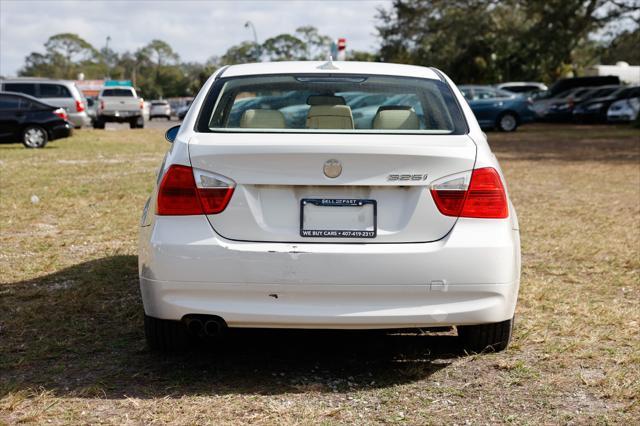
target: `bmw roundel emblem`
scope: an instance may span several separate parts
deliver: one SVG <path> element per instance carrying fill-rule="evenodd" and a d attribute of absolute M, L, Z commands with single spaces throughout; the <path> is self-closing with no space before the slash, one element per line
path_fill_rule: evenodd
<path fill-rule="evenodd" d="M 323 169 L 325 175 L 329 178 L 335 178 L 341 175 L 342 170 L 342 166 L 339 160 L 331 159 L 325 162 Z"/>

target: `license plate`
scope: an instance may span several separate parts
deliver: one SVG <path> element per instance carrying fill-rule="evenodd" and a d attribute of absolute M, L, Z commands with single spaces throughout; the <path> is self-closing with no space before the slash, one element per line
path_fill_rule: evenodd
<path fill-rule="evenodd" d="M 316 238 L 375 238 L 377 234 L 377 204 L 375 200 L 365 199 L 302 199 L 300 206 L 300 236 Z"/>

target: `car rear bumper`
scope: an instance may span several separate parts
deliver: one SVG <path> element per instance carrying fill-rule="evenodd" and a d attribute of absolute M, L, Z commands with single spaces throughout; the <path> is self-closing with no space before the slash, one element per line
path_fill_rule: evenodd
<path fill-rule="evenodd" d="M 152 317 L 177 320 L 188 314 L 206 314 L 220 316 L 232 327 L 331 328 L 397 328 L 487 323 L 505 320 L 513 316 L 518 292 L 520 265 L 519 235 L 508 220 L 477 220 L 461 219 L 448 236 L 438 242 L 401 244 L 301 244 L 237 242 L 224 239 L 215 234 L 203 216 L 157 217 L 154 224 L 141 229 L 140 252 L 140 285 L 146 314 Z"/>
<path fill-rule="evenodd" d="M 51 128 L 50 135 L 50 139 L 52 140 L 69 137 L 73 134 L 73 125 L 70 123 L 66 123 L 58 125 Z"/>
<path fill-rule="evenodd" d="M 142 117 L 142 113 L 139 111 L 102 111 L 98 117 L 98 119 L 107 122 L 128 122 L 132 120 L 137 118 Z"/>
<path fill-rule="evenodd" d="M 628 122 L 633 121 L 635 116 L 630 113 L 623 113 L 621 114 L 608 114 L 607 117 L 607 121 L 612 122 Z"/>
<path fill-rule="evenodd" d="M 82 112 L 80 113 L 68 113 L 69 117 L 68 119 L 69 121 L 74 127 L 79 128 L 85 126 L 89 126 L 91 123 L 91 119 L 87 113 L 86 112 Z"/>

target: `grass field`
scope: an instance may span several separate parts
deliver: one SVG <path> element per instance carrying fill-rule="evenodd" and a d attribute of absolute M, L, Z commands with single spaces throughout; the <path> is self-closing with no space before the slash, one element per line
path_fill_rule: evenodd
<path fill-rule="evenodd" d="M 504 169 L 519 216 L 523 250 L 523 270 L 514 341 L 505 353 L 467 356 L 456 351 L 453 335 L 389 335 L 370 333 L 245 331 L 232 334 L 223 348 L 165 357 L 146 351 L 142 330 L 142 309 L 137 280 L 136 243 L 139 215 L 166 147 L 160 130 L 80 131 L 71 139 L 53 142 L 44 150 L 26 150 L 20 145 L 0 145 L 0 423 L 131 423 L 222 424 L 241 423 L 331 424 L 396 423 L 417 424 L 480 423 L 551 424 L 632 424 L 640 417 L 640 131 L 624 127 L 530 125 L 513 134 L 489 133 L 490 142 Z"/>

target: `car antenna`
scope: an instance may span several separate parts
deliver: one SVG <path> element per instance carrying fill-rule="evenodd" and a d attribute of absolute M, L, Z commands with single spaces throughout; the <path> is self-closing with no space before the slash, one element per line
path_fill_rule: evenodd
<path fill-rule="evenodd" d="M 328 61 L 324 63 L 317 67 L 317 69 L 326 70 L 336 70 L 340 69 L 338 67 L 334 65 L 332 56 L 330 54 L 329 57 Z"/>

